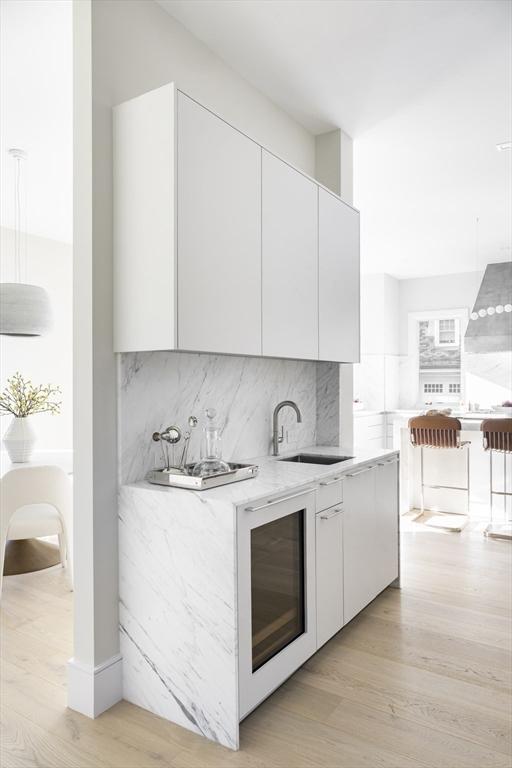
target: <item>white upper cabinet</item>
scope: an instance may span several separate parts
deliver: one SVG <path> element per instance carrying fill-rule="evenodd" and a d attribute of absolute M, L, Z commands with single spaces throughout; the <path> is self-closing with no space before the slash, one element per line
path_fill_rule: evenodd
<path fill-rule="evenodd" d="M 359 213 L 180 91 L 169 84 L 114 107 L 114 351 L 177 350 L 349 362 L 359 360 Z"/>
<path fill-rule="evenodd" d="M 325 190 L 320 187 L 319 192 L 319 359 L 343 362 L 360 362 L 360 297 L 359 274 L 359 213 Z"/>
<path fill-rule="evenodd" d="M 113 270 L 114 294 L 114 347 L 117 352 L 174 349 L 176 344 L 176 326 L 174 240 L 175 234 L 175 193 L 174 184 L 175 90 L 173 85 L 166 85 L 115 107 L 113 114 L 113 230 L 114 259 Z"/>
<path fill-rule="evenodd" d="M 313 182 L 271 154 L 263 150 L 262 157 L 262 305 L 263 355 L 318 360 L 318 186 Z"/>
<path fill-rule="evenodd" d="M 183 94 L 178 92 L 178 193 L 178 345 L 180 349 L 223 353 L 261 355 L 261 147 Z"/>

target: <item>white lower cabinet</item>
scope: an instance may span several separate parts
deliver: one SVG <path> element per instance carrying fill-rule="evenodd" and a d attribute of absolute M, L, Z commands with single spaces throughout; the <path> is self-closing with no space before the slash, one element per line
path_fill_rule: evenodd
<path fill-rule="evenodd" d="M 397 493 L 398 461 L 393 458 L 363 468 L 347 475 L 344 484 L 343 547 L 344 625 L 356 615 L 398 576 L 398 508 Z"/>
<path fill-rule="evenodd" d="M 344 484 L 344 544 L 343 561 L 344 583 L 344 623 L 348 622 L 368 604 L 375 596 L 376 580 L 374 576 L 373 547 L 375 519 L 374 509 L 375 489 L 375 479 L 373 467 L 366 467 L 346 477 Z"/>
<path fill-rule="evenodd" d="M 387 586 L 398 576 L 399 568 L 398 529 L 398 463 L 395 459 L 379 461 L 375 470 L 375 500 L 376 514 L 375 527 L 378 550 L 378 557 L 375 562 L 377 586 L 382 585 Z"/>
<path fill-rule="evenodd" d="M 354 447 L 355 451 L 360 453 L 368 451 L 378 450 L 386 447 L 387 438 L 386 431 L 386 415 L 382 413 L 378 413 L 367 416 L 361 416 L 354 414 Z"/>
<path fill-rule="evenodd" d="M 370 465 L 320 481 L 316 487 L 291 489 L 283 496 L 260 499 L 254 505 L 239 507 L 237 519 L 238 621 L 238 658 L 239 712 L 241 720 L 332 637 L 398 576 L 398 547 L 397 458 L 377 459 Z"/>
<path fill-rule="evenodd" d="M 341 504 L 316 514 L 316 594 L 317 616 L 317 648 L 321 647 L 337 632 L 343 627 L 343 510 Z"/>

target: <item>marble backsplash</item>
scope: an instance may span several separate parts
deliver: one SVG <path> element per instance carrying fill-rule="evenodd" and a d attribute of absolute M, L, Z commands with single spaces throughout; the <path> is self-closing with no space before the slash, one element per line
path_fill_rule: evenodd
<path fill-rule="evenodd" d="M 284 426 L 287 442 L 283 444 L 283 450 L 299 449 L 317 443 L 317 420 L 325 443 L 325 433 L 329 432 L 329 444 L 338 444 L 337 427 L 329 416 L 336 410 L 330 400 L 339 396 L 338 389 L 329 386 L 329 377 L 335 374 L 337 364 L 289 360 L 161 351 L 157 352 L 127 353 L 120 356 L 119 441 L 120 483 L 130 483 L 142 479 L 149 469 L 162 464 L 160 446 L 151 439 L 152 433 L 175 423 L 185 431 L 189 415 L 196 415 L 200 421 L 192 436 L 189 453 L 189 461 L 199 459 L 204 410 L 210 406 L 217 410 L 218 422 L 224 426 L 222 440 L 223 458 L 241 460 L 271 453 L 272 413 L 276 403 L 286 399 L 295 400 L 302 413 L 302 424 L 297 424 L 295 415 L 291 409 L 283 409 L 280 421 Z"/>
<path fill-rule="evenodd" d="M 466 382 L 466 400 L 485 408 L 495 405 L 499 405 L 503 402 L 512 398 L 512 354 L 508 352 L 475 353 L 471 353 L 463 355 L 463 360 Z"/>

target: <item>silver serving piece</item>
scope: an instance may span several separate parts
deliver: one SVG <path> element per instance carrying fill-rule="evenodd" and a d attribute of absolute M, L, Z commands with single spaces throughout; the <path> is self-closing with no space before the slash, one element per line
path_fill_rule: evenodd
<path fill-rule="evenodd" d="M 161 485 L 198 490 L 202 490 L 255 477 L 258 473 L 258 466 L 236 463 L 228 463 L 229 470 L 206 476 L 193 476 L 192 471 L 196 465 L 192 463 L 187 463 L 188 450 L 192 432 L 198 424 L 198 419 L 194 416 L 189 416 L 188 423 L 190 429 L 184 433 L 177 425 L 171 425 L 161 432 L 153 432 L 152 440 L 161 444 L 164 467 L 151 470 L 147 475 L 147 480 L 152 483 Z M 174 455 L 175 446 L 183 439 L 183 446 L 179 462 L 175 464 Z M 170 447 L 172 451 L 172 458 L 170 454 Z"/>
<path fill-rule="evenodd" d="M 243 464 L 229 462 L 229 471 L 203 477 L 194 476 L 189 474 L 195 465 L 190 463 L 184 466 L 184 473 L 176 472 L 174 468 L 166 469 L 159 469 L 151 470 L 147 476 L 147 480 L 151 483 L 172 487 L 184 488 L 194 490 L 204 490 L 256 477 L 259 469 L 257 465 Z"/>
<path fill-rule="evenodd" d="M 154 432 L 152 436 L 153 441 L 160 442 L 162 449 L 162 456 L 164 464 L 164 470 L 168 472 L 184 473 L 187 457 L 189 444 L 191 436 L 191 431 L 187 431 L 183 434 L 180 428 L 175 425 L 171 425 L 161 432 Z M 174 446 L 179 443 L 183 436 L 184 441 L 181 456 L 178 464 L 175 464 L 174 452 Z M 190 416 L 188 420 L 188 424 L 193 430 L 197 425 L 199 420 L 194 416 Z M 169 451 L 169 446 L 172 446 L 172 462 Z"/>

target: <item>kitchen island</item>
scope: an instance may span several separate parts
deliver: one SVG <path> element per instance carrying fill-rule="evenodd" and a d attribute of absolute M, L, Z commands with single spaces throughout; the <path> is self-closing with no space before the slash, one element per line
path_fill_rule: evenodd
<path fill-rule="evenodd" d="M 450 414 L 461 421 L 461 441 L 469 444 L 469 480 L 465 451 L 457 450 L 442 451 L 428 448 L 424 450 L 424 463 L 425 483 L 431 485 L 448 485 L 466 487 L 469 481 L 469 512 L 476 518 L 489 519 L 490 491 L 490 453 L 484 450 L 481 428 L 482 421 L 489 418 L 505 419 L 506 415 L 494 412 L 460 412 L 454 411 Z M 400 417 L 393 422 L 393 446 L 399 447 L 401 454 L 401 512 L 420 508 L 420 452 L 411 445 L 407 420 L 421 412 L 411 412 L 396 412 Z M 463 491 L 440 489 L 425 489 L 425 509 L 463 514 L 468 511 L 467 499 L 468 494 Z M 494 453 L 493 458 L 493 489 L 502 491 L 507 481 L 510 490 L 512 474 L 512 456 Z M 496 520 L 503 521 L 506 514 L 512 517 L 512 506 L 510 496 L 505 510 L 505 497 L 495 495 L 493 503 Z"/>
<path fill-rule="evenodd" d="M 124 699 L 233 749 L 238 749 L 239 722 L 384 588 L 399 581 L 398 503 L 398 454 L 390 450 L 380 450 L 329 465 L 291 462 L 268 457 L 253 460 L 261 469 L 255 479 L 200 492 L 140 483 L 122 486 L 119 505 L 120 627 Z M 314 446 L 306 452 L 342 458 L 348 454 L 340 448 Z"/>
<path fill-rule="evenodd" d="M 354 410 L 354 433 L 356 450 L 370 450 L 383 447 L 399 450 L 401 455 L 400 508 L 402 513 L 420 508 L 420 452 L 411 445 L 408 425 L 409 419 L 426 412 L 427 407 L 422 409 L 380 410 Z M 470 411 L 453 409 L 450 415 L 461 420 L 461 440 L 469 443 L 469 497 L 471 514 L 477 518 L 489 520 L 490 486 L 490 454 L 484 450 L 481 429 L 482 421 L 486 419 L 506 419 L 509 415 L 494 411 Z M 432 485 L 449 485 L 467 487 L 467 457 L 464 451 L 439 451 L 435 449 L 424 449 L 425 483 Z M 467 494 L 463 491 L 454 491 L 443 489 L 425 489 L 425 509 L 464 514 L 467 510 Z M 493 488 L 500 491 L 504 490 L 506 477 L 509 491 L 512 486 L 512 456 L 496 453 L 493 458 Z M 505 519 L 505 501 L 503 496 L 495 496 L 493 504 L 497 522 Z M 512 518 L 512 502 L 509 496 L 507 503 L 507 515 Z"/>

